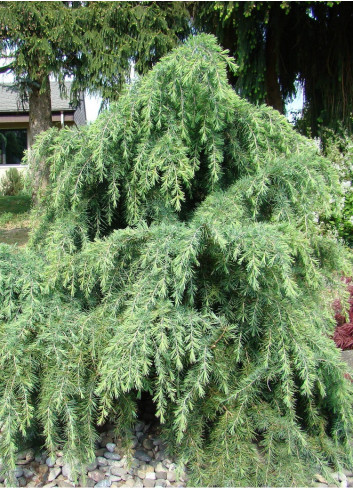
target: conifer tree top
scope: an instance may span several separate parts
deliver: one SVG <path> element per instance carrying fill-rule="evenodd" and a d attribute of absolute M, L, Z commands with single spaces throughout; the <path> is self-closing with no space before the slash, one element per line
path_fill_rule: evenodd
<path fill-rule="evenodd" d="M 244 211 L 247 216 L 263 221 L 287 220 L 299 212 L 309 216 L 312 212 L 323 213 L 329 211 L 331 186 L 337 184 L 335 172 L 317 153 L 315 145 L 310 141 L 298 135 L 278 112 L 264 106 L 257 108 L 238 97 L 227 82 L 226 67 L 236 68 L 232 59 L 218 46 L 214 37 L 209 35 L 198 35 L 173 51 L 154 67 L 152 71 L 133 87 L 127 89 L 118 102 L 102 115 L 95 124 L 79 132 L 51 130 L 44 135 L 32 157 L 32 167 L 44 156 L 51 166 L 52 184 L 47 204 L 57 216 L 65 215 L 69 209 L 85 209 L 88 214 L 88 225 L 99 235 L 107 234 L 107 230 L 136 223 L 143 218 L 149 222 L 159 216 L 174 213 L 182 220 L 189 220 L 191 213 L 215 190 L 225 191 L 235 184 L 247 186 Z M 312 172 L 320 173 L 320 189 L 314 183 Z M 295 187 L 287 181 L 291 172 L 297 180 Z M 277 181 L 275 195 L 269 196 L 275 189 L 269 183 Z M 262 204 L 265 199 L 271 207 Z"/>

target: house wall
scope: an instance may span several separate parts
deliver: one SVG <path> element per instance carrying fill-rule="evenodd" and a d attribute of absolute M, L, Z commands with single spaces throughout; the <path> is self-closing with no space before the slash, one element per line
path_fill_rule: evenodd
<path fill-rule="evenodd" d="M 80 103 L 74 113 L 74 120 L 76 125 L 78 126 L 85 125 L 87 122 L 86 110 L 85 101 L 83 97 L 80 101 Z"/>
<path fill-rule="evenodd" d="M 1 123 L 0 121 L 0 129 L 27 129 L 27 148 L 29 148 L 29 140 L 30 140 L 29 136 L 28 123 L 24 122 L 11 122 Z M 13 167 L 17 168 L 21 172 L 25 172 L 27 168 L 27 165 L 17 164 L 3 164 L 2 165 L 0 161 L 0 182 L 9 168 Z M 72 114 L 65 114 L 65 126 L 71 127 L 75 125 Z M 53 114 L 53 125 L 57 127 L 61 127 L 60 114 Z"/>

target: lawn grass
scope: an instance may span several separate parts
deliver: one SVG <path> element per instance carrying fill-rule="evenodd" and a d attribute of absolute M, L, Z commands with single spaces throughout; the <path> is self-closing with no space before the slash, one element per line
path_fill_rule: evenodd
<path fill-rule="evenodd" d="M 27 195 L 18 195 L 16 196 L 0 196 L 0 216 L 5 213 L 22 214 L 29 211 L 31 206 L 31 197 Z"/>
<path fill-rule="evenodd" d="M 31 198 L 27 195 L 18 195 L 16 196 L 0 196 L 0 242 L 10 244 L 17 244 L 21 246 L 25 245 L 28 240 L 29 224 L 29 216 L 31 205 Z"/>

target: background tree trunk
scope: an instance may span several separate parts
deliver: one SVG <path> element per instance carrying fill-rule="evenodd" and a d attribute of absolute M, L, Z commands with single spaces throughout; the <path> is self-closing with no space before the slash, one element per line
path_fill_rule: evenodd
<path fill-rule="evenodd" d="M 265 48 L 266 66 L 265 82 L 266 92 L 266 103 L 283 114 L 284 104 L 280 88 L 278 77 L 278 36 L 276 36 L 276 20 L 278 19 L 274 8 L 271 8 L 267 31 Z"/>
<path fill-rule="evenodd" d="M 46 76 L 41 79 L 34 82 L 29 93 L 29 145 L 31 147 L 39 133 L 48 129 L 52 126 L 51 103 L 51 93 L 50 89 L 49 76 Z M 46 187 L 49 181 L 49 169 L 44 160 L 43 160 L 33 176 L 33 192 L 32 197 L 35 204 L 37 201 L 38 192 Z"/>

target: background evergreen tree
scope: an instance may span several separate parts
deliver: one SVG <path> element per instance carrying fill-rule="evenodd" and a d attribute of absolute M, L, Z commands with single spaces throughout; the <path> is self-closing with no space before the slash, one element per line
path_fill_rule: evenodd
<path fill-rule="evenodd" d="M 236 2 L 224 2 L 190 2 L 190 7 L 196 27 L 201 31 L 215 34 L 222 46 L 230 50 L 239 65 L 239 72 L 231 79 L 239 93 L 253 102 L 266 103 L 283 113 L 285 101 L 296 93 L 296 81 L 303 85 L 305 98 L 305 119 L 311 133 L 316 136 L 321 126 L 331 127 L 336 130 L 341 126 L 352 131 L 353 75 L 351 53 L 351 46 L 353 42 L 353 8 L 351 2 L 285 2 L 260 2 L 256 1 Z"/>
<path fill-rule="evenodd" d="M 72 90 L 73 102 L 78 101 L 78 95 L 84 90 L 97 91 L 107 100 L 116 99 L 121 87 L 130 76 L 131 62 L 134 61 L 137 73 L 144 73 L 147 69 L 176 44 L 178 40 L 186 35 L 188 15 L 183 3 L 132 2 L 15 2 L 0 2 L 0 43 L 1 57 L 10 60 L 0 70 L 0 72 L 10 72 L 14 75 L 17 88 L 22 98 L 28 98 L 29 106 L 29 131 L 31 144 L 38 134 L 52 126 L 49 76 L 56 76 L 63 90 L 65 76 L 72 77 Z M 47 183 L 49 177 L 47 168 L 41 168 L 37 178 L 36 188 Z"/>
<path fill-rule="evenodd" d="M 135 420 L 138 399 L 143 391 L 151 394 L 169 446 L 192 471 L 192 484 L 215 486 L 307 486 L 315 472 L 324 472 L 330 463 L 339 468 L 352 464 L 352 387 L 331 336 L 335 327 L 330 304 L 342 286 L 339 273 L 352 267 L 346 248 L 317 224 L 317 215 L 330 215 L 339 195 L 338 175 L 329 161 L 319 155 L 315 143 L 296 133 L 278 112 L 267 106 L 256 107 L 238 97 L 228 83 L 226 69 L 235 65 L 212 36 L 200 35 L 168 55 L 89 127 L 59 131 L 53 128 L 39 136 L 30 155 L 33 167 L 45 158 L 50 167 L 51 182 L 37 212 L 37 223 L 30 250 L 20 251 L 1 245 L 0 274 L 1 337 L 0 420 L 3 426 L 0 449 L 3 461 L 13 467 L 15 452 L 37 432 L 50 453 L 63 446 L 65 460 L 86 462 L 93 458 L 97 424 L 112 420 L 122 435 Z"/>

